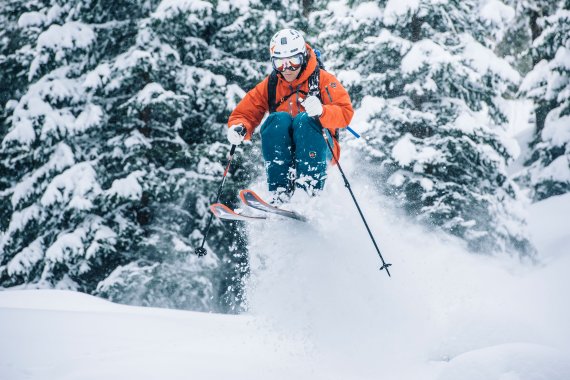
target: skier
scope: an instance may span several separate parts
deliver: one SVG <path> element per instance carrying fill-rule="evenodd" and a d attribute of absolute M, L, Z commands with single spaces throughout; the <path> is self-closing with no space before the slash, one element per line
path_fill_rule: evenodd
<path fill-rule="evenodd" d="M 262 150 L 265 163 L 269 190 L 272 194 L 271 204 L 279 205 L 288 201 L 296 187 L 304 190 L 312 196 L 317 194 L 325 185 L 327 162 L 335 162 L 323 134 L 323 130 L 333 148 L 335 158 L 339 159 L 338 129 L 348 126 L 353 115 L 353 111 L 349 95 L 339 81 L 330 73 L 321 69 L 319 61 L 313 49 L 307 44 L 299 31 L 292 29 L 282 29 L 271 38 L 269 49 L 273 72 L 246 94 L 231 114 L 228 123 L 227 138 L 231 144 L 238 145 L 244 140 L 250 140 L 255 129 L 261 122 L 266 112 L 270 113 L 263 123 L 260 130 Z"/>

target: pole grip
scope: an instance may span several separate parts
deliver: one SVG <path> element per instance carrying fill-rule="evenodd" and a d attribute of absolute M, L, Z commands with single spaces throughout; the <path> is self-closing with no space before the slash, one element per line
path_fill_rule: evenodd
<path fill-rule="evenodd" d="M 239 133 L 241 136 L 245 136 L 247 133 L 247 129 L 242 125 L 240 126 L 235 127 L 235 131 Z M 232 144 L 229 154 L 230 158 L 234 154 L 237 147 L 237 145 Z"/>

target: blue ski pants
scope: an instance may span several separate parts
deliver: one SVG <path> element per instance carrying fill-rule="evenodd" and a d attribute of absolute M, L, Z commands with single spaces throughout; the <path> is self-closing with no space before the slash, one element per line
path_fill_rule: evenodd
<path fill-rule="evenodd" d="M 299 114 L 294 118 L 286 112 L 274 112 L 267 117 L 260 130 L 263 156 L 265 164 L 269 190 L 273 192 L 283 190 L 291 193 L 295 186 L 303 189 L 312 195 L 318 190 L 323 189 L 326 178 L 327 163 L 332 159 L 332 155 L 323 137 L 320 125 L 304 112 Z M 333 141 L 329 131 L 325 130 L 331 142 Z"/>

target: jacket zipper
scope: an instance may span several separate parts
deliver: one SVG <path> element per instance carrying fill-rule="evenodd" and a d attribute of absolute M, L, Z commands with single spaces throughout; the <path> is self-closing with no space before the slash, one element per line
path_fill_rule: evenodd
<path fill-rule="evenodd" d="M 301 85 L 298 85 L 296 91 L 296 101 L 297 109 L 297 113 L 300 113 L 301 111 L 299 104 L 299 93 Z"/>
<path fill-rule="evenodd" d="M 291 116 L 293 116 L 293 112 L 292 103 L 293 103 L 290 99 L 289 101 L 289 112 Z M 293 92 L 294 90 L 294 89 L 292 85 L 289 85 L 290 91 Z"/>
<path fill-rule="evenodd" d="M 331 95 L 329 91 L 328 85 L 325 85 L 325 89 L 329 98 L 331 104 L 333 101 L 333 100 Z"/>

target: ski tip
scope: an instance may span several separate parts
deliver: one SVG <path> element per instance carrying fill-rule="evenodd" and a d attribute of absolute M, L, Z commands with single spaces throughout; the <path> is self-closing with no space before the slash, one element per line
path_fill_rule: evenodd
<path fill-rule="evenodd" d="M 248 197 L 251 201 L 252 197 L 256 201 L 266 206 L 271 206 L 266 202 L 256 193 L 253 190 L 249 189 L 244 189 L 240 191 L 239 195 L 242 201 L 247 204 L 248 202 Z"/>
<path fill-rule="evenodd" d="M 239 196 L 241 200 L 245 205 L 246 202 L 245 193 L 243 193 L 247 191 L 245 190 L 241 190 L 240 189 Z"/>
<path fill-rule="evenodd" d="M 221 203 L 216 203 L 209 206 L 210 210 L 215 216 L 219 218 L 225 210 L 226 214 L 227 213 L 233 214 L 233 210 L 232 210 L 227 206 Z"/>

